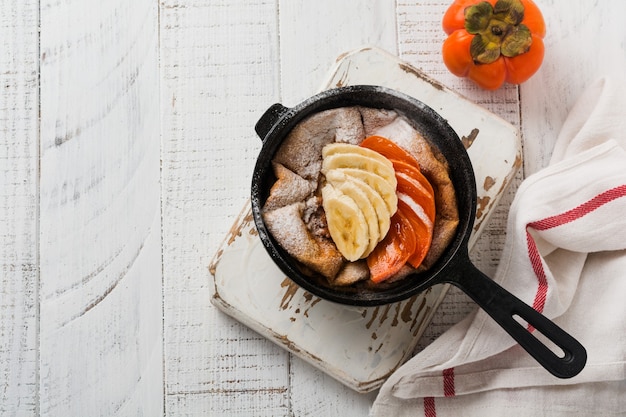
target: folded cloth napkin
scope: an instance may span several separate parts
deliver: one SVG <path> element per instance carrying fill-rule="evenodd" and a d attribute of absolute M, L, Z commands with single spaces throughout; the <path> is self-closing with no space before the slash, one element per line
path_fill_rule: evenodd
<path fill-rule="evenodd" d="M 588 356 L 587 364 L 580 374 L 570 379 L 560 379 L 547 372 L 480 308 L 454 326 L 392 374 L 382 387 L 371 409 L 372 416 L 551 416 L 587 416 L 626 415 L 626 257 L 626 86 L 621 78 L 604 77 L 592 84 L 578 100 L 568 116 L 557 139 L 550 165 L 522 182 L 511 206 L 503 255 L 494 278 L 502 286 L 551 319 L 585 346 Z"/>

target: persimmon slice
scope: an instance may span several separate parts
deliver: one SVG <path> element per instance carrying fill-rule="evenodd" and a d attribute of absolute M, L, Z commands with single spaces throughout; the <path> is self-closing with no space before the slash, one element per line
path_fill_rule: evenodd
<path fill-rule="evenodd" d="M 416 168 L 412 165 L 400 160 L 391 159 L 392 164 L 396 173 L 403 173 L 416 180 L 425 188 L 430 195 L 434 196 L 434 191 L 432 186 L 428 179 L 423 175 L 420 169 Z"/>
<path fill-rule="evenodd" d="M 390 229 L 384 239 L 379 243 L 371 254 L 366 259 L 370 274 L 370 279 L 375 283 L 379 283 L 389 278 L 395 274 L 408 262 L 409 258 L 415 252 L 416 244 L 416 237 L 411 223 L 405 215 L 398 210 L 392 217 Z"/>
<path fill-rule="evenodd" d="M 392 141 L 382 136 L 369 136 L 359 145 L 361 146 L 373 150 L 391 160 L 393 159 L 402 161 L 414 166 L 419 170 L 419 163 L 413 156 L 401 147 Z"/>
<path fill-rule="evenodd" d="M 401 173 L 396 173 L 397 182 L 397 194 L 406 194 L 414 201 L 421 206 L 431 222 L 434 222 L 436 213 L 434 197 L 421 183 L 405 174 Z"/>
<path fill-rule="evenodd" d="M 415 249 L 412 254 L 408 257 L 407 262 L 416 269 L 422 263 L 428 252 L 432 243 L 433 231 L 433 224 L 425 220 L 418 215 L 402 197 L 398 202 L 398 210 L 408 219 L 411 224 L 413 232 L 415 236 L 416 244 Z"/>
<path fill-rule="evenodd" d="M 367 262 L 370 272 L 370 278 L 375 283 L 379 283 L 393 276 L 407 263 L 416 268 L 422 263 L 431 246 L 436 213 L 434 191 L 432 186 L 428 180 L 421 172 L 418 161 L 408 152 L 389 139 L 379 136 L 370 136 L 363 141 L 360 146 L 376 151 L 391 161 L 397 181 L 398 208 L 396 213 L 392 216 L 390 229 L 385 238 L 381 241 L 367 258 Z"/>

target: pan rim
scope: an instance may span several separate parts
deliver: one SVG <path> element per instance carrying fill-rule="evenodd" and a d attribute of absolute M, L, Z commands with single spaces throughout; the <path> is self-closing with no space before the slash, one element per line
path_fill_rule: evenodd
<path fill-rule="evenodd" d="M 254 168 L 251 191 L 253 218 L 264 247 L 277 266 L 293 281 L 305 290 L 325 300 L 351 306 L 378 306 L 405 300 L 436 284 L 449 281 L 445 275 L 459 262 L 452 262 L 460 256 L 467 255 L 467 245 L 473 226 L 476 209 L 476 184 L 471 161 L 457 133 L 439 113 L 418 99 L 393 89 L 374 85 L 354 85 L 326 90 L 305 100 L 292 108 L 284 107 L 284 112 L 262 138 L 263 144 Z M 428 123 L 427 139 L 440 150 L 450 165 L 450 175 L 457 194 L 459 213 L 459 222 L 454 238 L 434 265 L 427 272 L 413 273 L 394 284 L 388 289 L 353 292 L 344 288 L 319 285 L 292 265 L 296 262 L 277 243 L 267 229 L 261 215 L 264 199 L 263 192 L 267 191 L 263 184 L 271 168 L 269 163 L 278 148 L 289 132 L 296 124 L 315 113 L 334 108 L 346 107 L 351 105 L 398 110 L 414 127 Z M 443 138 L 432 138 L 432 128 L 439 132 Z M 458 186 L 462 181 L 463 187 Z"/>

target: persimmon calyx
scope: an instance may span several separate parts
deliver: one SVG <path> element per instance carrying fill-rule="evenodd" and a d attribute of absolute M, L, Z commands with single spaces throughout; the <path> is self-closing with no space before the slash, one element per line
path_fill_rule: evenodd
<path fill-rule="evenodd" d="M 501 55 L 510 58 L 527 52 L 532 44 L 532 37 L 531 32 L 527 26 L 521 23 L 524 18 L 524 6 L 520 0 L 498 0 L 493 7 L 487 0 L 465 9 L 465 29 L 471 34 L 475 35 L 470 46 L 470 53 L 475 64 L 488 64 L 497 60 Z"/>

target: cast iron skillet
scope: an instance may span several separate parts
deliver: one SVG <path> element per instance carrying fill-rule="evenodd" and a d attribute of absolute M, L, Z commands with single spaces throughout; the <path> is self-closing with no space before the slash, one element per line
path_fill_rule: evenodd
<path fill-rule="evenodd" d="M 567 379 L 578 374 L 586 364 L 586 351 L 580 343 L 551 321 L 514 296 L 478 270 L 471 262 L 468 255 L 468 241 L 475 217 L 477 197 L 473 170 L 469 157 L 458 136 L 443 118 L 423 103 L 411 97 L 393 90 L 377 86 L 350 86 L 325 91 L 292 108 L 274 104 L 262 116 L 255 128 L 263 143 L 253 172 L 251 198 L 254 220 L 262 242 L 271 257 L 284 273 L 304 289 L 326 300 L 349 305 L 362 306 L 375 306 L 404 300 L 436 284 L 450 283 L 462 289 L 544 367 L 555 376 Z M 292 128 L 305 117 L 324 110 L 353 105 L 361 105 L 374 108 L 395 109 L 402 114 L 439 149 L 449 163 L 451 177 L 457 196 L 460 221 L 454 239 L 440 258 L 428 271 L 408 277 L 378 291 L 365 290 L 353 291 L 325 286 L 322 280 L 315 280 L 301 273 L 291 257 L 278 245 L 266 228 L 261 215 L 261 209 L 275 180 L 271 166 L 271 161 L 276 150 Z M 515 320 L 516 316 L 524 320 L 561 349 L 563 354 L 557 355 L 528 331 L 526 326 Z"/>

